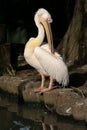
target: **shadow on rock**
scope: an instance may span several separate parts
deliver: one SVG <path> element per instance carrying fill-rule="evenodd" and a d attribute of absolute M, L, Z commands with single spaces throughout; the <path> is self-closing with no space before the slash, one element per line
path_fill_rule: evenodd
<path fill-rule="evenodd" d="M 87 73 L 73 73 L 72 75 L 71 73 L 69 79 L 70 77 L 69 81 L 70 79 L 69 86 L 80 87 L 81 86 L 86 82 L 87 78 Z"/>

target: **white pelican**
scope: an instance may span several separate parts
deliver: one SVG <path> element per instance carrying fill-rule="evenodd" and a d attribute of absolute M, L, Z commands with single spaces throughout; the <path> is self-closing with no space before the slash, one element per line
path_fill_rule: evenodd
<path fill-rule="evenodd" d="M 39 88 L 35 89 L 34 88 L 34 92 L 38 92 L 42 93 L 50 90 L 54 87 L 52 87 L 54 79 L 60 84 L 63 86 L 67 86 L 68 82 L 69 82 L 69 78 L 68 71 L 67 67 L 63 59 L 60 55 L 59 53 L 54 50 L 53 45 L 51 29 L 50 24 L 52 23 L 52 19 L 51 16 L 48 11 L 43 8 L 39 8 L 34 17 L 35 22 L 38 29 L 38 33 L 37 37 L 33 38 L 30 38 L 28 42 L 26 43 L 24 51 L 24 55 L 25 59 L 27 62 L 29 64 L 37 70 L 40 74 L 42 78 L 41 86 Z M 45 87 L 45 76 L 49 76 L 50 78 L 49 88 Z M 46 32 L 48 43 L 47 43 L 44 45 L 42 45 L 45 36 L 45 32 Z"/>

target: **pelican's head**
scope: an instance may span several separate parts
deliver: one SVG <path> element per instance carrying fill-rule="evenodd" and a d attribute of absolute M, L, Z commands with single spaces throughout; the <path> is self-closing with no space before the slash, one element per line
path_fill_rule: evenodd
<path fill-rule="evenodd" d="M 39 25 L 37 24 L 42 24 L 46 32 L 48 42 L 49 46 L 49 47 L 51 50 L 52 52 L 53 48 L 53 41 L 52 36 L 51 25 L 52 21 L 53 21 L 51 16 L 49 12 L 45 9 L 44 8 L 40 8 L 40 10 L 39 8 L 35 14 L 34 19 L 37 26 Z"/>
<path fill-rule="evenodd" d="M 53 21 L 51 16 L 49 12 L 45 9 L 44 8 L 40 8 L 40 10 L 39 8 L 35 14 L 34 18 L 35 22 L 38 20 L 38 22 L 41 22 L 41 18 L 48 22 L 48 23 L 52 23 L 52 21 Z"/>

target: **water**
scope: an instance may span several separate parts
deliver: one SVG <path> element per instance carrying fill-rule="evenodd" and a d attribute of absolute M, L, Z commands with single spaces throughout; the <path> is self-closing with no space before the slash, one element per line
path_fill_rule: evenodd
<path fill-rule="evenodd" d="M 30 104 L 19 103 L 17 99 L 16 101 L 11 100 L 11 97 L 9 98 L 2 96 L 4 97 L 0 97 L 0 130 L 87 130 L 87 123 L 84 121 L 77 121 L 75 120 L 71 117 L 66 117 L 57 115 L 56 113 L 50 112 L 42 105 L 44 104 L 38 104 L 34 103 Z"/>

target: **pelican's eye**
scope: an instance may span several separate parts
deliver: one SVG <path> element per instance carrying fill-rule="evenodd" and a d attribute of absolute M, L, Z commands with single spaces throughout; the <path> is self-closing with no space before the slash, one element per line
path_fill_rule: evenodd
<path fill-rule="evenodd" d="M 52 18 L 51 18 L 50 14 L 46 13 L 43 13 L 41 17 L 48 21 L 48 23 L 51 23 L 52 22 Z"/>
<path fill-rule="evenodd" d="M 52 23 L 53 21 L 51 17 L 47 17 L 49 18 L 47 19 L 48 23 Z"/>

